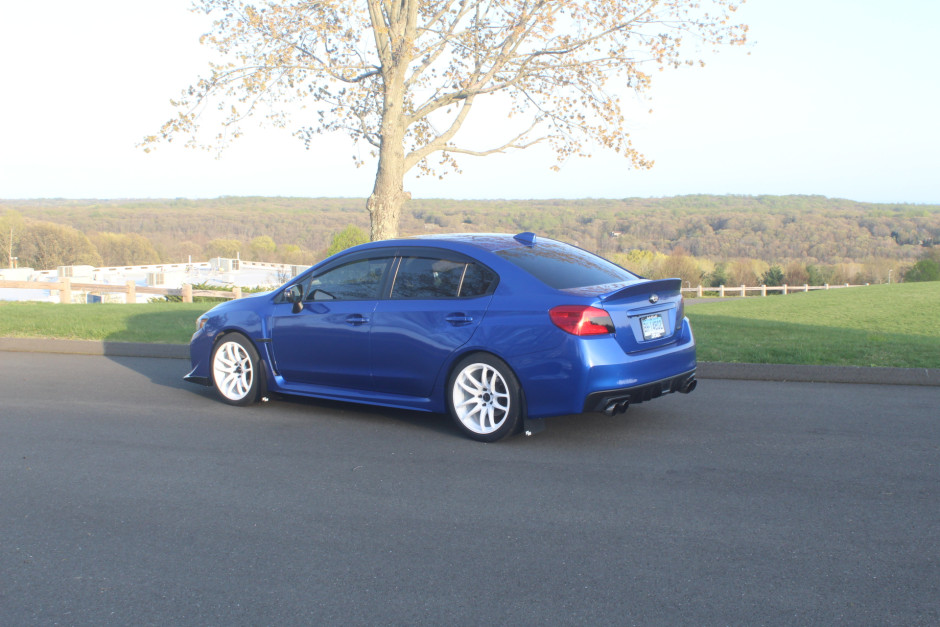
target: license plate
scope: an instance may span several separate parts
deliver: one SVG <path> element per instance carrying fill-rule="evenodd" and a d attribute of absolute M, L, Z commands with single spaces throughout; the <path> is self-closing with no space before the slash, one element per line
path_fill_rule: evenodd
<path fill-rule="evenodd" d="M 661 314 L 656 314 L 640 318 L 644 340 L 651 340 L 663 337 L 666 333 L 664 321 Z"/>

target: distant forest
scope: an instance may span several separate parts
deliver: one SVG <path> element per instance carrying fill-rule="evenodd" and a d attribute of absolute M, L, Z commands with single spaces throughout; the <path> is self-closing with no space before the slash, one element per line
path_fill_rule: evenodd
<path fill-rule="evenodd" d="M 438 199 L 412 200 L 405 206 L 400 227 L 401 236 L 451 232 L 533 232 L 596 251 L 646 276 L 679 276 L 692 284 L 756 284 L 765 280 L 799 283 L 883 282 L 900 279 L 917 261 L 936 256 L 940 248 L 940 205 L 874 204 L 815 196 L 725 196 L 697 195 L 650 199 L 625 199 L 461 201 Z M 220 256 L 308 265 L 322 258 L 336 235 L 351 226 L 369 232 L 364 198 L 292 198 L 224 197 L 204 200 L 0 200 L 0 243 L 4 255 L 18 257 L 18 265 L 42 268 L 81 263 L 104 265 L 183 262 Z"/>

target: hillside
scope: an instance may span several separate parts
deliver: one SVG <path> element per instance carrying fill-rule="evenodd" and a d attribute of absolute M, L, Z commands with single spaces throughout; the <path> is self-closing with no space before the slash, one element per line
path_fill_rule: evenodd
<path fill-rule="evenodd" d="M 876 273 L 911 265 L 940 240 L 940 205 L 875 204 L 813 196 L 698 196 L 620 199 L 467 201 L 438 199 L 412 200 L 405 206 L 401 226 L 402 235 L 458 231 L 532 232 L 568 241 L 611 257 L 629 256 L 633 265 L 663 260 L 664 255 L 694 257 L 702 275 L 738 260 L 754 260 L 754 272 L 771 264 L 827 267 L 836 272 L 839 266 L 852 265 L 857 273 L 868 272 L 877 283 Z M 72 227 L 87 236 L 100 250 L 114 243 L 106 234 L 139 235 L 135 247 L 153 246 L 146 254 L 159 262 L 176 262 L 238 251 L 242 256 L 308 264 L 321 257 L 334 235 L 350 224 L 369 230 L 364 198 L 270 198 L 224 197 L 215 199 L 119 200 L 0 200 L 0 242 L 8 250 L 10 229 L 14 231 L 14 249 L 23 242 L 15 236 L 39 221 Z M 109 259 L 101 252 L 104 263 L 129 263 L 133 260 Z"/>

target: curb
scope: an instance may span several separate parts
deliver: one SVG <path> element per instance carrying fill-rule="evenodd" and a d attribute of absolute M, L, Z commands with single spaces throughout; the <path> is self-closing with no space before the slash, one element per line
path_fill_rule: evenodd
<path fill-rule="evenodd" d="M 815 366 L 807 365 L 698 362 L 697 377 L 704 379 L 725 379 L 763 381 L 798 382 L 841 383 L 883 385 L 901 385 L 940 386 L 940 369 L 834 366 Z"/>
<path fill-rule="evenodd" d="M 697 366 L 697 377 L 703 379 L 719 379 L 790 382 L 845 383 L 859 384 L 892 385 L 940 386 L 940 369 L 789 365 L 706 362 L 699 362 Z M 0 351 L 131 357 L 189 359 L 189 346 L 185 344 L 160 344 L 33 338 L 0 338 Z"/>

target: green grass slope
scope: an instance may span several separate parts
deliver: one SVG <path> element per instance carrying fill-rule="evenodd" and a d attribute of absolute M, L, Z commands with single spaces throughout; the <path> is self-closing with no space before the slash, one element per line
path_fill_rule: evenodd
<path fill-rule="evenodd" d="M 0 302 L 0 337 L 35 337 L 130 342 L 159 343 L 188 343 L 195 329 L 195 319 L 202 313 L 211 308 L 213 304 L 201 303 L 185 304 L 181 303 L 117 304 L 64 304 L 17 302 Z"/>
<path fill-rule="evenodd" d="M 694 302 L 687 309 L 698 344 L 698 356 L 701 361 L 723 361 L 747 363 L 768 363 L 940 368 L 940 283 L 914 283 L 871 286 L 715 302 Z"/>

